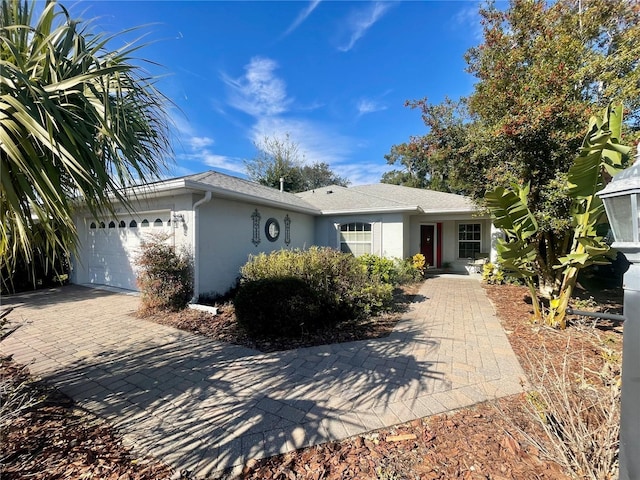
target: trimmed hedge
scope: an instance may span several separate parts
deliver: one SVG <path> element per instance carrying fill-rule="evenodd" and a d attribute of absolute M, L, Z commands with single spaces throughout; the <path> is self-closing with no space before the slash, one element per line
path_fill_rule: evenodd
<path fill-rule="evenodd" d="M 366 267 L 350 254 L 345 254 L 330 248 L 313 247 L 308 250 L 284 250 L 253 256 L 241 269 L 242 280 L 235 302 L 238 321 L 251 332 L 277 333 L 282 335 L 310 331 L 320 327 L 376 313 L 391 306 L 393 286 L 382 281 L 379 276 L 370 276 Z M 303 298 L 306 305 L 298 305 Z M 275 319 L 279 314 L 284 320 Z"/>

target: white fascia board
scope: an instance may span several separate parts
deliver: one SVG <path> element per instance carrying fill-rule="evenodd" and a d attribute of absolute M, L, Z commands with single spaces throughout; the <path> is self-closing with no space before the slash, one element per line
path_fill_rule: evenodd
<path fill-rule="evenodd" d="M 172 191 L 184 189 L 186 188 L 186 183 L 185 179 L 174 179 L 172 180 L 164 181 L 127 188 L 123 193 L 124 195 L 133 197 L 140 196 L 148 198 L 153 197 L 161 196 Z"/>
<path fill-rule="evenodd" d="M 397 213 L 412 212 L 425 213 L 418 205 L 414 206 L 383 207 L 358 208 L 352 209 L 321 210 L 322 215 L 353 215 L 358 214 L 381 213 Z"/>
<path fill-rule="evenodd" d="M 204 191 L 202 192 L 210 191 L 214 194 L 224 198 L 243 201 L 246 203 L 252 203 L 286 210 L 315 215 L 319 215 L 321 211 L 314 208 L 310 208 L 299 206 L 284 202 L 280 202 L 262 197 L 245 193 L 238 192 L 228 189 L 209 185 L 197 182 L 189 181 L 185 183 L 186 189 Z"/>
<path fill-rule="evenodd" d="M 462 208 L 463 209 L 459 208 L 455 209 L 429 209 L 427 210 L 423 209 L 422 212 L 426 214 L 433 214 L 454 213 L 468 214 L 475 215 L 481 217 L 487 217 L 487 215 L 481 215 L 479 210 Z"/>
<path fill-rule="evenodd" d="M 153 198 L 161 196 L 165 196 L 171 192 L 176 190 L 185 189 L 185 179 L 177 179 L 173 180 L 131 187 L 119 190 L 121 194 L 130 201 Z M 78 197 L 73 199 L 74 204 L 80 205 L 84 203 L 83 197 Z M 116 200 L 115 194 L 111 193 L 108 195 L 112 200 Z"/>

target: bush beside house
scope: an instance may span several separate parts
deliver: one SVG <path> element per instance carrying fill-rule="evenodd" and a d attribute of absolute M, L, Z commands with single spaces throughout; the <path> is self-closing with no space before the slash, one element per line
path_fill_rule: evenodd
<path fill-rule="evenodd" d="M 141 242 L 141 253 L 136 260 L 139 271 L 137 280 L 141 295 L 141 311 L 147 311 L 166 310 L 177 311 L 186 307 L 193 294 L 193 286 L 192 261 L 191 256 L 185 251 L 176 251 L 175 247 L 166 243 L 167 237 L 162 235 L 157 235 Z"/>
<path fill-rule="evenodd" d="M 413 260 L 398 262 L 373 255 L 364 256 L 357 258 L 330 248 L 313 247 L 307 250 L 282 250 L 254 256 L 241 269 L 242 281 L 234 302 L 238 322 L 251 333 L 289 335 L 298 335 L 345 321 L 360 318 L 387 310 L 392 305 L 394 285 L 419 278 L 420 270 L 413 265 Z"/>

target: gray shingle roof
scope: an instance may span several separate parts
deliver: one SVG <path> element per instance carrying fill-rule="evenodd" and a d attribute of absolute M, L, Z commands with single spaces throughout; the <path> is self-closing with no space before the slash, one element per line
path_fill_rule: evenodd
<path fill-rule="evenodd" d="M 446 212 L 473 212 L 477 210 L 474 204 L 469 198 L 459 195 L 423 189 L 381 183 L 351 187 L 331 186 L 297 194 L 302 199 L 313 205 L 325 213 L 351 212 L 357 210 L 379 211 L 389 210 L 418 211 L 427 213 Z"/>
<path fill-rule="evenodd" d="M 454 212 L 477 212 L 477 208 L 469 198 L 460 195 L 382 183 L 349 187 L 334 185 L 296 194 L 285 192 L 247 180 L 213 171 L 205 172 L 167 180 L 146 186 L 155 189 L 159 187 L 186 188 L 205 191 L 209 190 L 218 195 L 223 197 L 279 207 L 317 215 L 322 214 L 397 211 L 423 213 Z"/>
<path fill-rule="evenodd" d="M 242 197 L 246 200 L 275 205 L 311 213 L 319 213 L 317 208 L 303 199 L 293 194 L 286 192 L 281 192 L 277 189 L 267 187 L 251 181 L 213 171 L 208 171 L 201 173 L 182 177 L 187 185 L 191 187 L 201 184 L 203 190 L 212 190 L 223 196 L 237 198 Z"/>

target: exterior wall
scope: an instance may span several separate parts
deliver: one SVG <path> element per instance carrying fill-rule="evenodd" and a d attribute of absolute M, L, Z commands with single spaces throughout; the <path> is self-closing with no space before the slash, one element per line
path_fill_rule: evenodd
<path fill-rule="evenodd" d="M 110 215 L 101 220 L 107 224 L 113 220 L 117 225 L 122 218 L 127 220 L 126 228 L 102 229 L 89 229 L 91 222 L 99 223 L 85 210 L 78 211 L 75 218 L 80 243 L 77 254 L 72 259 L 70 282 L 78 284 L 105 283 L 104 279 L 114 279 L 113 286 L 135 289 L 135 259 L 139 252 L 140 241 L 155 233 L 164 232 L 171 235 L 168 241 L 179 248 L 184 247 L 191 250 L 190 226 L 188 222 L 192 201 L 192 195 L 184 194 L 176 196 L 136 201 L 132 203 L 133 212 L 117 205 L 115 215 Z M 139 223 L 146 218 L 152 226 L 146 228 L 129 228 L 128 222 L 133 218 Z M 163 228 L 153 227 L 153 222 L 157 218 L 163 220 Z M 182 215 L 186 222 L 174 221 L 176 215 Z M 96 255 L 101 248 L 107 255 Z M 167 225 L 169 219 L 172 219 L 171 226 Z M 95 272 L 102 269 L 99 275 Z"/>
<path fill-rule="evenodd" d="M 135 289 L 135 257 L 139 250 L 139 244 L 145 235 L 161 231 L 170 233 L 170 242 L 178 248 L 184 247 L 194 255 L 197 293 L 225 293 L 239 277 L 239 270 L 251 254 L 289 248 L 307 248 L 313 245 L 326 246 L 339 249 L 339 228 L 341 224 L 356 222 L 372 223 L 372 253 L 390 258 L 406 258 L 420 251 L 420 225 L 442 223 L 441 244 L 442 262 L 449 262 L 455 271 L 464 271 L 469 259 L 458 257 L 458 224 L 463 223 L 482 223 L 481 252 L 492 252 L 496 235 L 489 220 L 460 214 L 414 215 L 399 213 L 354 214 L 315 217 L 311 215 L 227 199 L 213 197 L 194 211 L 193 205 L 203 198 L 203 194 L 183 194 L 133 202 L 134 214 L 120 207 L 113 218 L 105 218 L 104 222 L 128 218 L 147 219 L 152 223 L 155 218 L 163 218 L 163 228 L 115 229 L 89 229 L 90 222 L 95 221 L 87 212 L 80 211 L 76 217 L 80 242 L 78 255 L 72 259 L 71 281 L 78 284 L 105 283 L 104 279 L 122 277 L 123 281 L 112 285 Z M 279 224 L 279 236 L 271 242 L 264 229 L 268 220 L 274 218 Z M 259 215 L 255 230 L 252 216 L 256 211 Z M 99 255 L 101 249 L 108 250 L 108 255 Z M 285 222 L 286 216 L 290 221 L 288 232 Z M 100 278 L 100 268 L 107 273 Z"/>
<path fill-rule="evenodd" d="M 411 216 L 407 215 L 403 215 L 403 253 L 401 258 L 407 258 L 413 256 L 420 251 L 412 251 L 411 234 Z"/>
<path fill-rule="evenodd" d="M 342 215 L 319 217 L 315 220 L 316 233 L 315 238 L 315 243 L 320 246 L 326 246 L 339 249 L 339 225 L 354 222 L 372 223 L 372 253 L 389 258 L 405 258 L 405 218 L 401 213 L 377 214 Z"/>
<path fill-rule="evenodd" d="M 446 215 L 442 215 L 426 215 L 412 216 L 410 222 L 410 250 L 407 256 L 420 252 L 420 226 L 426 224 L 433 224 L 442 223 L 442 229 L 441 240 L 442 262 L 451 264 L 451 270 L 458 272 L 464 272 L 468 262 L 468 258 L 458 258 L 458 225 L 461 223 L 481 223 L 481 242 L 480 251 L 490 253 L 492 246 L 492 238 L 491 223 L 489 219 L 460 214 L 452 214 Z"/>
<path fill-rule="evenodd" d="M 307 248 L 314 243 L 314 218 L 309 215 L 268 207 L 213 197 L 210 202 L 199 206 L 199 233 L 197 242 L 199 269 L 199 294 L 212 293 L 222 294 L 229 290 L 239 276 L 239 269 L 248 259 L 249 255 L 283 249 Z M 281 231 L 276 241 L 269 241 L 265 233 L 266 222 L 271 218 L 277 219 Z M 254 235 L 252 214 L 257 210 L 260 216 L 258 227 L 259 243 L 253 244 Z M 285 216 L 290 218 L 290 243 L 286 245 Z"/>

